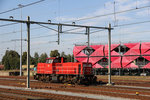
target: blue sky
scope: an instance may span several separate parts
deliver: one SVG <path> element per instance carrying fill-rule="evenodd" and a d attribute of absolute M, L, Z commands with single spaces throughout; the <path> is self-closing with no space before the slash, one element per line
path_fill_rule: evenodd
<path fill-rule="evenodd" d="M 127 42 L 138 42 L 140 41 L 145 42 L 145 41 L 149 42 L 150 35 L 149 22 L 145 23 L 126 26 L 120 26 L 120 25 L 139 22 L 146 21 L 150 21 L 149 16 L 150 18 L 150 8 L 148 7 L 145 8 L 118 14 L 113 14 L 109 16 L 104 16 L 85 20 L 77 21 L 79 19 L 88 18 L 99 15 L 105 15 L 110 13 L 114 13 L 114 8 L 116 12 L 120 11 L 124 11 L 130 9 L 134 9 L 137 7 L 150 6 L 150 0 L 48 0 L 26 7 L 22 8 L 22 19 L 25 20 L 27 19 L 27 16 L 30 16 L 32 21 L 41 21 L 46 22 L 49 20 L 56 23 L 72 23 L 74 20 L 76 24 L 97 26 L 107 27 L 110 22 L 112 26 L 117 25 L 119 26 L 114 28 L 112 32 L 112 43 Z M 54 42 L 50 43 L 50 41 L 57 41 L 57 33 L 49 29 L 42 27 L 38 25 L 31 25 L 31 53 L 32 57 L 36 51 L 40 54 L 45 52 L 49 55 L 51 50 L 57 49 L 61 52 L 63 51 L 67 53 L 72 54 L 74 44 L 85 44 L 87 41 L 87 36 L 83 34 L 61 34 L 60 38 L 61 42 L 59 46 Z M 11 50 L 15 50 L 20 52 L 20 41 L 15 41 L 17 42 L 11 41 L 15 39 L 20 39 L 20 28 L 20 24 L 13 25 L 4 27 L 0 27 L 0 60 L 7 49 Z M 0 0 L 0 13 L 17 7 L 19 4 L 26 5 L 40 0 Z M 98 44 L 103 43 L 107 43 L 107 31 L 99 31 L 101 32 L 94 33 L 90 35 L 90 43 L 94 43 Z M 8 18 L 13 15 L 14 19 L 21 19 L 21 8 L 4 14 L 0 14 L 0 18 Z M 71 32 L 85 33 L 85 29 L 78 29 Z M 23 51 L 26 51 L 26 43 L 24 40 L 23 45 Z M 27 38 L 26 31 L 23 31 L 23 38 L 25 39 Z M 0 21 L 0 25 L 9 24 L 9 22 L 4 22 Z M 63 30 L 71 29 L 74 27 L 63 27 Z M 23 24 L 23 30 L 26 30 L 26 26 L 27 25 Z M 57 29 L 57 27 L 51 26 L 47 26 L 52 28 Z M 49 35 L 56 35 L 54 36 L 47 36 Z M 90 31 L 96 31 L 95 29 Z M 38 36 L 40 38 L 34 38 Z M 114 1 L 115 1 L 115 7 L 114 5 Z"/>

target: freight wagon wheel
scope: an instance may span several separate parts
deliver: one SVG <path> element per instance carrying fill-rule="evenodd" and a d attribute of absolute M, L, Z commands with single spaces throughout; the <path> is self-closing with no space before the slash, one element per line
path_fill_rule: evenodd
<path fill-rule="evenodd" d="M 67 80 L 65 79 L 61 82 L 63 83 L 67 83 Z"/>
<path fill-rule="evenodd" d="M 85 77 L 84 79 L 84 83 L 85 85 L 89 85 L 93 83 L 92 80 L 93 82 L 92 77 Z"/>
<path fill-rule="evenodd" d="M 80 78 L 77 82 L 78 85 L 80 85 L 82 80 Z"/>
<path fill-rule="evenodd" d="M 71 80 L 71 84 L 75 84 L 75 80 Z"/>
<path fill-rule="evenodd" d="M 94 75 L 92 83 L 93 82 L 95 85 L 97 82 L 97 77 L 95 76 Z"/>
<path fill-rule="evenodd" d="M 45 75 L 42 75 L 41 77 L 41 81 L 45 82 Z"/>
<path fill-rule="evenodd" d="M 34 75 L 34 79 L 37 80 L 38 80 L 38 75 Z"/>
<path fill-rule="evenodd" d="M 52 82 L 52 76 L 49 76 L 49 81 Z"/>
<path fill-rule="evenodd" d="M 77 78 L 75 76 L 74 78 L 72 78 L 71 82 L 73 83 L 71 84 L 76 84 L 77 82 Z"/>
<path fill-rule="evenodd" d="M 64 77 L 63 81 L 61 82 L 64 83 L 68 83 L 68 81 L 67 77 Z"/>
<path fill-rule="evenodd" d="M 50 77 L 49 82 L 52 83 L 52 77 Z"/>

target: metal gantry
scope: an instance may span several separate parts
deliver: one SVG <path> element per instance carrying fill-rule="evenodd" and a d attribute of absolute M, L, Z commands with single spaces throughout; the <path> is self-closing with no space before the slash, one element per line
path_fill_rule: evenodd
<path fill-rule="evenodd" d="M 27 51 L 28 49 L 27 56 L 27 75 L 28 73 L 27 82 L 27 88 L 30 88 L 30 17 L 28 15 L 27 24 Z"/>
<path fill-rule="evenodd" d="M 0 21 L 7 21 L 12 22 L 23 23 L 27 24 L 27 75 L 28 73 L 27 78 L 27 88 L 30 88 L 30 24 L 38 24 L 38 25 L 42 24 L 53 25 L 58 26 L 58 31 L 57 29 L 58 35 L 58 44 L 60 44 L 60 33 L 63 33 L 62 26 L 74 27 L 78 27 L 79 29 L 79 27 L 87 29 L 86 30 L 86 35 L 88 36 L 87 41 L 88 39 L 88 47 L 90 44 L 90 30 L 91 28 L 96 29 L 101 29 L 108 30 L 108 46 L 109 58 L 108 65 L 109 63 L 108 76 L 109 74 L 108 79 L 108 84 L 111 84 L 111 52 L 110 54 L 111 48 L 111 30 L 114 28 L 111 28 L 111 24 L 109 24 L 109 27 L 105 27 L 91 26 L 81 25 L 71 24 L 55 23 L 48 22 L 44 22 L 30 21 L 30 17 L 28 16 L 27 22 L 26 20 L 20 20 L 8 19 L 0 18 Z"/>

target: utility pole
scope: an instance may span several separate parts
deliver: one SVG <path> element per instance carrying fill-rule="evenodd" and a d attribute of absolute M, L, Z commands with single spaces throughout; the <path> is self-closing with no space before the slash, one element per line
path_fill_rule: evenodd
<path fill-rule="evenodd" d="M 60 26 L 58 24 L 58 46 L 60 42 Z"/>
<path fill-rule="evenodd" d="M 20 34 L 21 38 L 20 36 L 21 40 L 20 45 L 21 45 L 20 52 L 20 76 L 22 76 L 22 22 L 21 24 L 21 36 Z M 22 9 L 23 5 L 20 4 L 18 5 L 21 9 L 21 21 L 22 19 Z"/>
<path fill-rule="evenodd" d="M 88 53 L 89 51 L 88 55 L 87 64 L 89 62 L 89 58 L 90 54 L 89 55 L 90 51 L 89 48 L 90 44 L 90 28 L 88 27 L 86 27 L 86 32 L 88 39 L 87 37 L 88 42 L 87 40 L 88 44 L 88 50 L 89 50 Z"/>
<path fill-rule="evenodd" d="M 58 25 L 58 46 L 60 43 L 60 25 Z"/>
<path fill-rule="evenodd" d="M 88 41 L 88 48 L 90 44 L 90 31 L 89 27 L 86 27 L 86 33 L 88 37 L 87 41 L 88 39 L 87 43 Z"/>
<path fill-rule="evenodd" d="M 30 17 L 28 15 L 27 24 L 27 42 L 28 46 L 27 44 L 27 51 L 28 49 L 27 54 L 27 88 L 30 88 Z"/>
<path fill-rule="evenodd" d="M 108 52 L 109 56 L 108 63 L 109 68 L 108 69 L 108 85 L 112 85 L 111 78 L 111 24 L 109 24 L 108 35 Z"/>
<path fill-rule="evenodd" d="M 114 27 L 116 24 L 116 11 L 115 4 L 115 0 L 114 2 Z"/>

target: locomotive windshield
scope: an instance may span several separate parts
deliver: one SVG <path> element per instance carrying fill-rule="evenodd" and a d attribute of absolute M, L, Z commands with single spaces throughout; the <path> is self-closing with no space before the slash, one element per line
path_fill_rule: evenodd
<path fill-rule="evenodd" d="M 46 63 L 61 63 L 61 58 L 56 58 L 52 57 L 54 58 L 48 58 L 46 61 Z"/>
<path fill-rule="evenodd" d="M 53 63 L 53 59 L 48 59 L 47 58 L 46 63 Z"/>
<path fill-rule="evenodd" d="M 92 64 L 90 63 L 85 63 L 84 62 L 83 67 L 92 67 Z"/>

